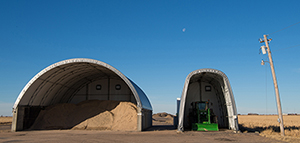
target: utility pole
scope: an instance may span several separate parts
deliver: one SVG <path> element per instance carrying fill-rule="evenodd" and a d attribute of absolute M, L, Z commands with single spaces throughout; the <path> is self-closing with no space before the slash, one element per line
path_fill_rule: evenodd
<path fill-rule="evenodd" d="M 276 96 L 277 105 L 278 115 L 279 116 L 278 121 L 280 124 L 280 126 L 281 136 L 285 136 L 283 121 L 282 112 L 281 104 L 280 99 L 278 86 L 276 76 L 274 67 L 272 58 L 271 51 L 269 47 L 268 41 L 270 41 L 273 39 L 267 39 L 267 35 L 262 35 L 264 36 L 264 40 L 260 40 L 260 43 L 266 42 L 265 43 L 269 59 L 269 61 L 272 73 L 273 80 Z M 261 47 L 264 48 L 265 48 L 265 47 Z"/>

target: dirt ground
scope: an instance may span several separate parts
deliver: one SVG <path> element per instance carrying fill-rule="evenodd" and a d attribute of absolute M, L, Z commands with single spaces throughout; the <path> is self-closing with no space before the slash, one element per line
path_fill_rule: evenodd
<path fill-rule="evenodd" d="M 172 116 L 163 116 L 153 116 L 153 126 L 147 130 L 142 132 L 130 131 L 111 131 L 89 130 L 52 130 L 30 131 L 10 132 L 11 122 L 11 118 L 0 118 L 0 142 L 45 142 L 43 143 L 52 142 L 94 142 L 147 142 L 151 143 L 164 142 L 209 142 L 213 143 L 230 142 L 239 142 L 250 143 L 255 142 L 260 143 L 273 142 L 277 143 L 286 142 L 291 142 L 289 141 L 285 141 L 263 136 L 258 133 L 252 132 L 239 133 L 234 133 L 230 130 L 222 129 L 218 132 L 204 132 L 186 131 L 179 134 L 176 129 L 172 123 L 173 121 Z M 239 117 L 242 123 L 243 119 Z M 297 142 L 296 140 L 293 142 Z"/>

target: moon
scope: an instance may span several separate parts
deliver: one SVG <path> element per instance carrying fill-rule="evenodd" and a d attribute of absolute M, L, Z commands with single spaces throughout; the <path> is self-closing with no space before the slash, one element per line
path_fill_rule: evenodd
<path fill-rule="evenodd" d="M 186 30 L 186 28 L 183 28 L 182 31 L 185 32 Z"/>

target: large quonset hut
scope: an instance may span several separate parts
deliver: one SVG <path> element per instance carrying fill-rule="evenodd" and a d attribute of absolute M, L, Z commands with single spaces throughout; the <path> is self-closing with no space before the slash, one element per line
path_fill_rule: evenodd
<path fill-rule="evenodd" d="M 145 93 L 132 81 L 115 68 L 103 62 L 97 60 L 82 58 L 76 58 L 62 61 L 51 65 L 41 71 L 30 80 L 20 93 L 13 107 L 13 114 L 12 131 L 16 131 L 28 129 L 34 122 L 41 110 L 49 106 L 64 103 L 78 103 L 87 100 L 103 100 L 126 101 L 136 104 L 137 130 L 140 131 L 152 126 L 152 107 Z"/>
<path fill-rule="evenodd" d="M 224 73 L 218 70 L 214 69 L 200 69 L 192 72 L 187 76 L 185 82 L 181 98 L 179 113 L 178 131 L 182 131 L 190 129 L 190 124 L 189 113 L 192 109 L 192 102 L 201 101 L 209 101 L 209 108 L 213 110 L 214 114 L 216 115 L 219 128 L 227 128 L 235 131 L 239 130 L 238 128 L 237 111 L 233 94 L 228 78 Z"/>

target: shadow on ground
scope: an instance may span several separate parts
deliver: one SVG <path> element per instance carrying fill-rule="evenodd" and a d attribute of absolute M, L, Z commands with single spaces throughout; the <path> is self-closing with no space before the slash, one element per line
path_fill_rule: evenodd
<path fill-rule="evenodd" d="M 148 131 L 157 131 L 172 130 L 176 130 L 176 127 L 173 125 L 153 125 L 153 126 L 145 130 Z"/>

